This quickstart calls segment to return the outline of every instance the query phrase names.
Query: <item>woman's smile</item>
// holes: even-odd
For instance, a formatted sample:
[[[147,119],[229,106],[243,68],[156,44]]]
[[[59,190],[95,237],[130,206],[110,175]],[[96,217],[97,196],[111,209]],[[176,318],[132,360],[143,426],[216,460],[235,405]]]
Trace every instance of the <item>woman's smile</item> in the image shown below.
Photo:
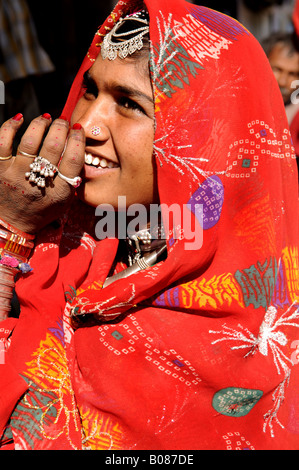
[[[118,170],[120,168],[118,163],[113,162],[105,157],[88,152],[85,152],[85,163],[82,172],[83,181],[86,183],[90,180],[98,177],[102,174],[113,171]]]
[[[119,167],[119,164],[113,162],[105,157],[96,155],[91,154],[93,153],[86,152],[85,155],[85,163],[86,165],[90,165],[94,167],[105,169],[105,168],[108,169],[115,168]]]

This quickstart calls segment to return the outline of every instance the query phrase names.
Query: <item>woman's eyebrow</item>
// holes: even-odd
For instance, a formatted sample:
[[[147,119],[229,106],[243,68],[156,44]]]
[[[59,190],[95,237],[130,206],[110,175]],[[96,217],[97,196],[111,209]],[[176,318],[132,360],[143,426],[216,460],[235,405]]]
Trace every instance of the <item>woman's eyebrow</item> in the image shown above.
[[[83,77],[82,84],[84,85],[89,83],[91,84],[95,84],[95,82],[91,75],[89,70],[86,70],[83,75]]]
[[[152,96],[150,96],[135,88],[127,85],[122,85],[117,82],[111,82],[106,85],[106,88],[111,90],[117,93],[123,94],[133,99],[136,98],[146,99],[151,105],[154,105],[154,100]],[[91,75],[90,69],[84,72],[83,77],[82,85],[90,85],[97,86],[95,81]]]
[[[115,92],[123,94],[131,98],[135,98],[134,97],[138,98],[145,99],[151,103],[153,105],[154,105],[154,101],[152,96],[150,96],[135,88],[127,85],[122,85],[117,82],[112,82],[106,85],[106,89],[110,89]],[[96,83],[90,73],[90,70],[88,70],[84,72],[83,76],[83,80],[82,84],[85,85],[92,85],[96,86]]]
[[[138,98],[145,99],[151,103],[154,106],[154,102],[153,97],[148,95],[140,90],[137,89],[133,87],[131,87],[127,85],[121,85],[117,83],[112,82],[109,86],[114,90],[119,93],[123,94],[131,98]]]

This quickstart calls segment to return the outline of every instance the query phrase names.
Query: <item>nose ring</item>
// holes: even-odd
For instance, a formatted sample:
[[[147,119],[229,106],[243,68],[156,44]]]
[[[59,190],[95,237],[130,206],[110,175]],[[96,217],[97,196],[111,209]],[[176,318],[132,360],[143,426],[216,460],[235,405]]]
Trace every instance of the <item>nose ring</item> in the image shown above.
[[[97,136],[101,133],[101,128],[96,126],[93,126],[91,129],[91,131],[92,135]]]

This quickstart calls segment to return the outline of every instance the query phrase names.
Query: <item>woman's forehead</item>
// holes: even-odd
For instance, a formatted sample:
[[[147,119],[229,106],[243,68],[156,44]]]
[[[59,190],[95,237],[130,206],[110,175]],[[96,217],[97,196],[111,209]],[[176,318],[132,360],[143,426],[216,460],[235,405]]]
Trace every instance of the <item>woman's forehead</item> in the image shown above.
[[[145,55],[136,58],[130,57],[123,59],[117,58],[113,60],[103,59],[100,53],[92,66],[88,71],[89,76],[95,81],[102,80],[104,81],[113,77],[114,81],[118,81],[121,83],[135,85],[137,88],[142,87],[142,88],[151,86],[149,68],[149,63]]]

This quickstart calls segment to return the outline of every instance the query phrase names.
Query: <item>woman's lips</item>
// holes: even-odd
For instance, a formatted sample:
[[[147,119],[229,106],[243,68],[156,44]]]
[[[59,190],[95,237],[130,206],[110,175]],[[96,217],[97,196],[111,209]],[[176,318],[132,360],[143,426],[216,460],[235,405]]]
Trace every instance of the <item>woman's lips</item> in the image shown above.
[[[85,153],[85,162],[83,174],[83,178],[87,179],[96,177],[102,173],[115,169],[119,168],[119,165],[103,157],[97,156],[90,153]]]

